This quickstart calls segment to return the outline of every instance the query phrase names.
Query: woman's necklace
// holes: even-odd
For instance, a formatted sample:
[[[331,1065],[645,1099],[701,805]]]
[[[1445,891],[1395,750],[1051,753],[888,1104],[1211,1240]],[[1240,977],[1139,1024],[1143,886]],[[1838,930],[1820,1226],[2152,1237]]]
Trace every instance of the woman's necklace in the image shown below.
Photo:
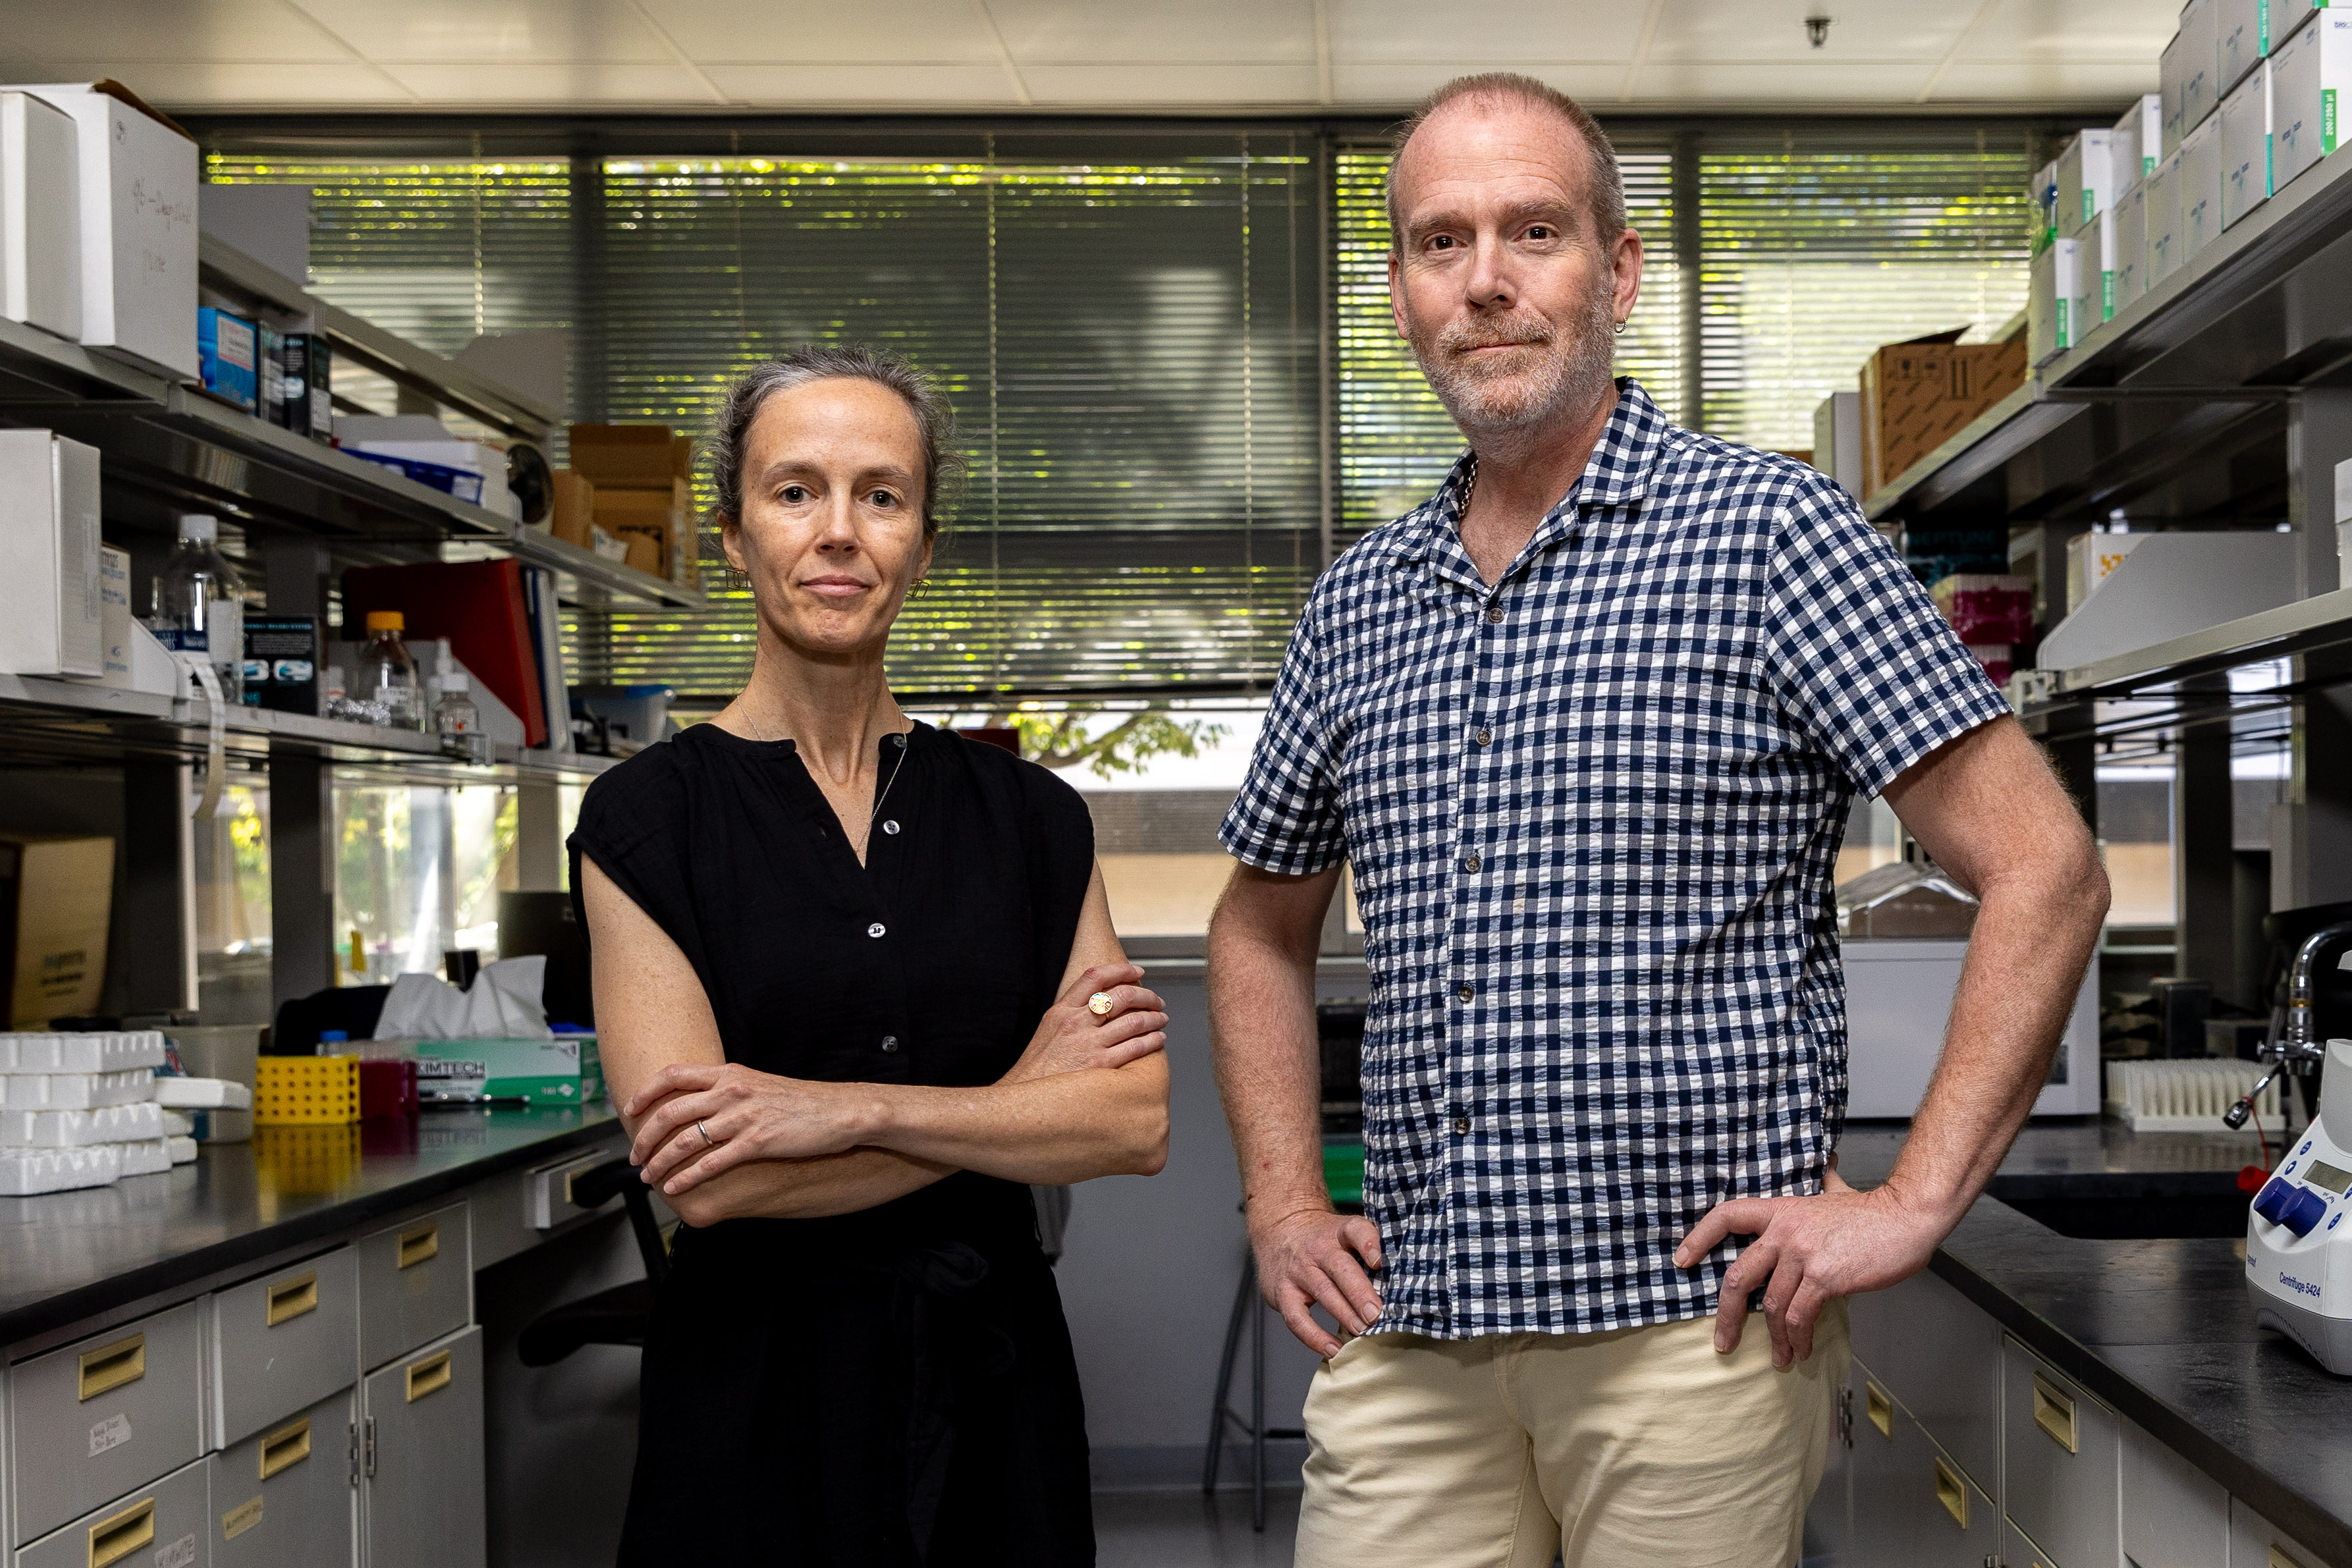
[[[870,842],[874,825],[905,761],[908,748],[907,734],[901,732],[895,735],[898,755],[888,777],[876,797],[868,822],[867,839]],[[755,738],[763,744],[769,743],[750,707],[747,700],[740,704],[745,721],[753,728]]]

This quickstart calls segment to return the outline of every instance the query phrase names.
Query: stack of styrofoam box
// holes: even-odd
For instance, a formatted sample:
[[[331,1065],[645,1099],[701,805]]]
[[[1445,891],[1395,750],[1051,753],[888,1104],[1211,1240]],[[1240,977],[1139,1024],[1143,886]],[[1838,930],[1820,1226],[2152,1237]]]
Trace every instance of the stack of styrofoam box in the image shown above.
[[[177,1151],[184,1141],[187,1160],[194,1159],[197,1142],[208,1134],[205,1118],[210,1112],[222,1110],[249,1112],[253,1104],[252,1090],[243,1083],[232,1080],[160,1075],[155,1081],[156,1099],[163,1107],[164,1132],[173,1142],[174,1164],[184,1163]]]
[[[21,1196],[111,1184],[120,1176],[167,1172],[173,1161],[155,1093],[153,1070],[166,1061],[163,1037],[157,1031],[0,1034],[0,1196]]]

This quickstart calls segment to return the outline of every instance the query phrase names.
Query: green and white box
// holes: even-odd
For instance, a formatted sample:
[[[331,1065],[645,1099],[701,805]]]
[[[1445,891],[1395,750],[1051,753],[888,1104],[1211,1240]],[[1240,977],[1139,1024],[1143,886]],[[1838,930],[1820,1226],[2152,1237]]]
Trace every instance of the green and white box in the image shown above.
[[[2106,206],[2076,237],[2079,246],[2076,278],[2068,324],[2067,348],[2081,347],[2095,330],[2113,315],[2113,263],[2117,252],[2115,205]]]
[[[2221,129],[2218,119],[2210,118],[2185,137],[2179,152],[2180,235],[2179,261],[2185,264],[2220,235],[2221,229]]]
[[[2270,62],[2264,59],[2222,101],[2220,112],[2221,141],[2221,227],[2226,230],[2249,215],[2272,194],[2272,102]]]
[[[2163,122],[2163,153],[2169,155],[2212,113],[2217,101],[2214,80],[2217,64],[2214,0],[2191,0],[2179,11],[2179,30],[2161,54],[2160,73]]]
[[[2214,20],[2217,53],[2217,88],[2224,95],[2238,85],[2259,60],[2276,55],[2313,9],[2313,0],[2215,0]]]
[[[2145,183],[2136,182],[2116,202],[2113,210],[2113,249],[2105,259],[2107,287],[2103,309],[2109,319],[2128,307],[2145,291],[2146,264],[2145,237]]]
[[[2177,152],[2159,161],[2155,170],[2143,181],[2141,212],[2144,233],[2144,262],[2141,283],[2142,293],[2155,289],[2179,267],[2180,259],[2180,154]]]
[[[2129,133],[2137,150],[2137,168],[2126,172],[2130,178],[2144,178],[2158,162],[2163,142],[2162,131],[2162,95],[2151,93],[2137,99],[2117,122],[2115,128],[2118,135]]]
[[[2281,190],[2337,147],[2342,131],[2341,108],[2352,99],[2352,11],[2322,8],[2281,47],[2272,60],[2273,172],[2274,190]]]
[[[2125,183],[2118,162],[2116,132],[2104,130],[2085,130],[2066,145],[2059,159],[2058,193],[2058,227],[2061,235],[2074,235],[2109,206]]]
[[[2073,345],[2072,329],[2080,268],[2081,241],[2060,237],[2032,260],[2030,275],[2029,346],[2032,361],[2037,367],[2052,361]]]
[[[416,1041],[420,1098],[435,1101],[517,1100],[534,1104],[578,1104],[602,1098],[604,1090],[595,1035],[566,1034],[547,1038],[493,1038]]]
[[[2030,183],[2028,193],[2037,215],[2037,231],[2033,246],[2037,250],[2057,235],[2055,214],[2057,164],[2054,160],[2042,166]]]

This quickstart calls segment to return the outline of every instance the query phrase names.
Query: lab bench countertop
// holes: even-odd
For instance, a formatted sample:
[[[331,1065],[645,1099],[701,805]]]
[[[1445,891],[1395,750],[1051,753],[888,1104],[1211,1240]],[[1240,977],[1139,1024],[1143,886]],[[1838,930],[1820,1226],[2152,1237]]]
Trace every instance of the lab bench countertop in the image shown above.
[[[2352,1380],[2329,1374],[2283,1335],[2256,1327],[2245,1281],[2243,1239],[2084,1239],[2062,1235],[1993,1197],[1980,1197],[1935,1257],[1930,1268],[1998,1320],[2009,1333],[2333,1564],[2352,1566]],[[2185,1173],[2231,1174],[2254,1159],[2253,1138],[2189,1134],[2135,1135],[2114,1122],[2072,1118],[2031,1124],[2000,1167],[2000,1177],[2093,1178],[2105,1193],[2170,1197]],[[1851,1125],[1840,1144],[1840,1172],[1859,1187],[1875,1185],[1891,1168],[1908,1130],[1901,1125]]]
[[[251,1143],[206,1145],[196,1161],[162,1175],[121,1178],[115,1186],[30,1197],[0,1197],[0,1347],[29,1338],[407,1209],[517,1167],[538,1165],[618,1134],[616,1114],[607,1103],[577,1107],[430,1109],[413,1118],[384,1118],[347,1126],[261,1127]]]

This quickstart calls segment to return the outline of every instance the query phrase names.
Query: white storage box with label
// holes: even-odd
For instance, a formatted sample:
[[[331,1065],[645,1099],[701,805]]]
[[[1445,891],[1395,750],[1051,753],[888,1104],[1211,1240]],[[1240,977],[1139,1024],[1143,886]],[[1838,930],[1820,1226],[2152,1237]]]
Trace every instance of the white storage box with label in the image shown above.
[[[2113,312],[2110,301],[2112,258],[2116,251],[2115,209],[2107,205],[2076,236],[2079,246],[2079,262],[2069,323],[2069,347],[2080,347]]]
[[[103,613],[100,575],[100,463],[97,450],[43,430],[0,431],[0,670],[14,674],[102,677],[104,671]]]
[[[2220,113],[2221,141],[2221,227],[2226,230],[2249,214],[2271,195],[2271,82],[2269,62],[2263,61],[2222,101]]]
[[[2163,119],[2164,153],[2172,152],[2211,114],[2217,100],[2215,83],[2217,58],[2214,0],[2191,0],[2179,11],[2179,32],[2162,52],[2159,68]]]
[[[2281,47],[2271,62],[2273,190],[2281,190],[2336,149],[2340,133],[2340,110],[2352,90],[2352,11],[2321,9]]]
[[[2215,0],[2214,23],[2216,42],[2217,89],[2224,95],[2238,84],[2260,59],[2276,55],[2313,8],[2312,0]]]
[[[81,334],[81,265],[78,134],[73,118],[37,96],[18,91],[0,91],[0,314],[77,341]]]
[[[2145,292],[2146,259],[2145,233],[2145,185],[2136,183],[2119,197],[2114,209],[2113,231],[2116,248],[2106,262],[2108,289],[2105,308],[2109,318],[2125,309]]]
[[[192,379],[199,373],[196,345],[199,153],[194,141],[114,82],[45,85],[25,88],[73,117],[78,129],[81,256],[81,342],[149,369]]]
[[[2141,289],[2144,294],[2160,285],[2179,265],[2180,248],[2179,155],[2177,152],[2158,162],[2156,169],[2143,181],[2141,209],[2144,258]]]
[[[2062,238],[2050,243],[2031,263],[2030,282],[2029,347],[2032,362],[2037,366],[2046,363],[2074,345],[2071,330],[2081,266],[2082,243],[2078,239]]]
[[[2221,228],[2221,191],[2222,141],[2219,119],[2210,117],[2185,138],[2180,147],[2179,184],[2180,204],[2179,264],[2188,262],[2220,235]]]
[[[2062,152],[2058,163],[2057,221],[2061,235],[2074,235],[2111,204],[2119,186],[2114,131],[2089,129],[2079,133]]]
[[[2139,98],[2118,121],[2116,128],[2118,132],[2128,131],[2134,139],[2138,159],[2132,177],[2144,179],[2163,156],[2162,100],[2161,93],[2149,93]]]

